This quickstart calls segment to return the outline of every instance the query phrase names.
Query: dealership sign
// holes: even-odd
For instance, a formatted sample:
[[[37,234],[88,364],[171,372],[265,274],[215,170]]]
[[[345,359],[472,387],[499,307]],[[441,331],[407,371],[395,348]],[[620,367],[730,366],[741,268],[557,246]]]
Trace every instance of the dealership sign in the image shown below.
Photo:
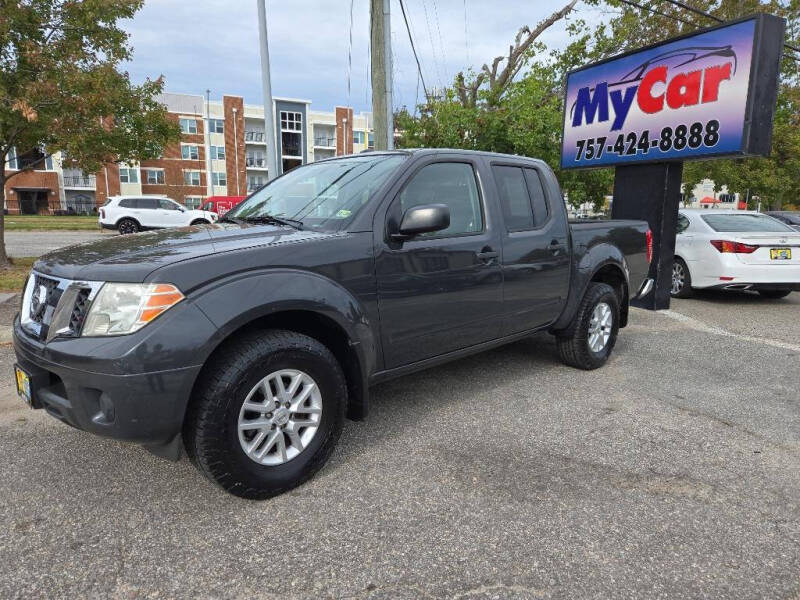
[[[758,15],[623,55],[570,72],[567,79],[561,163],[562,168],[587,168],[623,164],[737,155],[769,154],[783,27],[782,20],[766,15]]]

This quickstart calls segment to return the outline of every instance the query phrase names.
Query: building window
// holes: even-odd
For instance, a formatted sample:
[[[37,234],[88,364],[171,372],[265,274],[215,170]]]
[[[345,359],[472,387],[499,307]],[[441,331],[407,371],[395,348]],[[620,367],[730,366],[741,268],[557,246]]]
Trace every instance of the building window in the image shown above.
[[[211,145],[210,148],[211,159],[224,160],[225,158],[225,150],[224,146],[215,146]]]
[[[184,179],[185,185],[194,186],[201,186],[200,171],[184,171]]]
[[[248,193],[253,192],[263,186],[266,182],[266,178],[261,175],[252,175],[247,177],[247,189]]]
[[[179,121],[181,131],[185,134],[195,134],[198,132],[197,127],[197,120],[192,118],[180,118]]]
[[[144,172],[145,176],[144,179],[147,184],[164,184],[164,169],[145,169]]]
[[[370,149],[374,149],[374,133],[370,132],[368,135],[368,148]]]
[[[285,173],[297,167],[302,165],[302,159],[284,158],[282,161],[282,168],[283,168],[282,172]]]
[[[224,120],[220,119],[209,119],[209,132],[212,133],[220,133],[220,134],[224,133]]]
[[[17,170],[17,162],[16,151],[15,147],[11,147],[9,151],[8,158],[7,157],[8,164],[8,168],[12,170]]]
[[[297,131],[302,131],[302,115],[300,112],[282,111],[280,112],[281,128],[282,130]]]
[[[356,144],[363,145],[365,142],[365,132],[361,131],[354,131],[353,134],[353,142]]]
[[[302,157],[302,137],[300,133],[283,131],[281,134],[281,155],[283,156]]]
[[[227,186],[226,173],[224,172],[212,172],[212,180],[214,185],[223,186]]]
[[[181,154],[183,159],[188,160],[199,160],[199,151],[197,145],[181,145]]]
[[[138,169],[132,168],[127,168],[121,167],[119,170],[120,183],[139,183]]]
[[[184,199],[184,204],[189,210],[199,209],[201,205],[202,201],[202,197],[196,196],[186,196]]]
[[[252,151],[248,151],[246,158],[246,167],[265,167],[265,162],[264,155],[263,151],[257,150]]]

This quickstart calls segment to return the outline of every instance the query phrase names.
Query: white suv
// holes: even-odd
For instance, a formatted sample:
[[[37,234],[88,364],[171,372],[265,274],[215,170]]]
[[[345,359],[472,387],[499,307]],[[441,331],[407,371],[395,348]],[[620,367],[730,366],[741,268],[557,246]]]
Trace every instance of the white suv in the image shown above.
[[[116,229],[122,234],[135,233],[141,230],[213,223],[218,220],[218,215],[213,212],[198,210],[191,210],[164,196],[113,196],[99,209],[99,223],[101,227],[108,229]]]

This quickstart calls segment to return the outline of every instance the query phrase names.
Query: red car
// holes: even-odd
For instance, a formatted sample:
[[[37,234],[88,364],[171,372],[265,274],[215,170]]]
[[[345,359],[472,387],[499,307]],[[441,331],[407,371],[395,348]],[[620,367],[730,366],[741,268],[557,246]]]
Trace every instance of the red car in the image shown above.
[[[202,210],[207,211],[214,212],[221,216],[223,215],[237,205],[247,197],[245,196],[212,196],[207,198],[207,202],[203,205]]]

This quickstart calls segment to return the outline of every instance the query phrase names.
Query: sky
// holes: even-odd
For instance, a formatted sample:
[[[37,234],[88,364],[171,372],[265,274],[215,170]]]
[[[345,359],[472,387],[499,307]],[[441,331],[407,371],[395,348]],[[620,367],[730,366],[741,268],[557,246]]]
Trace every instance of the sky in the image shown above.
[[[133,60],[123,66],[135,82],[164,75],[169,92],[203,94],[210,88],[212,99],[220,99],[223,94],[243,96],[246,104],[262,104],[256,0],[149,0],[134,19],[123,22],[134,50]],[[369,0],[352,0],[352,66],[348,68],[351,0],[266,0],[273,96],[312,100],[312,110],[332,110],[335,105],[351,105],[357,111],[370,110],[369,59]],[[532,26],[565,4],[568,0],[404,0],[427,89],[450,84],[455,74],[469,66],[476,68],[507,51],[521,25]],[[394,107],[412,107],[423,95],[398,0],[391,0],[391,20],[393,59]],[[568,39],[562,22],[549,29],[540,39],[552,46],[563,46]],[[350,90],[348,94],[348,71],[350,75]]]

